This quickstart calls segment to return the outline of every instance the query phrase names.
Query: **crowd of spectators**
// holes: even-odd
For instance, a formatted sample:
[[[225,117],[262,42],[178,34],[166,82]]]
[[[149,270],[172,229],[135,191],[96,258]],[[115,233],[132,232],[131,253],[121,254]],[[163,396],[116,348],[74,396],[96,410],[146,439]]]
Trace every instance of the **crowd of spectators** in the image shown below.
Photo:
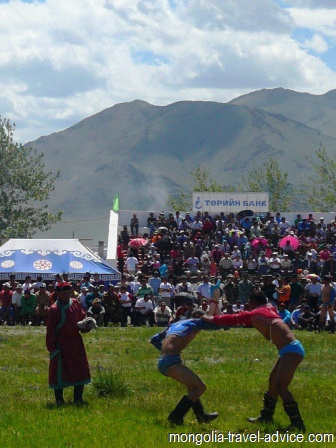
[[[189,317],[195,307],[200,307],[210,315],[225,313],[238,313],[247,308],[251,292],[262,290],[277,309],[283,319],[291,328],[321,331],[328,328],[333,334],[335,326],[334,302],[335,296],[334,267],[336,263],[336,221],[325,223],[322,217],[316,223],[311,214],[306,217],[299,216],[291,225],[282,214],[260,216],[226,215],[222,213],[212,217],[209,213],[183,214],[177,212],[167,216],[162,212],[156,218],[151,211],[146,222],[148,231],[139,236],[139,221],[135,212],[130,223],[131,232],[125,224],[118,236],[117,260],[122,280],[116,284],[107,284],[96,274],[86,273],[80,281],[72,282],[73,287],[72,296],[80,302],[88,317],[94,317],[98,325],[107,327],[111,323],[123,326],[132,325],[166,326],[169,322]],[[34,283],[28,275],[23,283],[16,282],[14,274],[3,284],[0,293],[0,324],[15,325],[45,325],[48,309],[57,299],[56,287],[59,282],[68,280],[67,274],[59,275],[51,283],[38,276]]]
[[[152,299],[155,305],[162,299],[173,315],[176,310],[175,297],[179,296],[183,284],[183,292],[190,292],[195,298],[196,305],[213,314],[211,288],[220,280],[220,312],[238,312],[248,306],[250,294],[259,289],[263,290],[292,328],[303,328],[320,330],[327,328],[334,332],[335,319],[334,310],[334,272],[336,264],[336,219],[330,222],[324,222],[323,216],[316,222],[311,213],[306,217],[298,215],[292,224],[280,213],[272,214],[268,212],[265,216],[226,215],[222,213],[212,217],[208,212],[198,212],[193,216],[189,213],[182,214],[178,212],[166,216],[163,212],[155,216],[152,211],[147,218],[147,230],[141,235],[142,241],[140,246],[132,245],[132,238],[139,235],[130,234],[125,224],[119,235],[118,254],[118,268],[131,285],[144,277],[153,288]],[[314,324],[307,326],[298,324],[298,315],[307,313],[314,314]],[[161,285],[168,285],[168,293],[165,286],[158,286],[161,280]]]

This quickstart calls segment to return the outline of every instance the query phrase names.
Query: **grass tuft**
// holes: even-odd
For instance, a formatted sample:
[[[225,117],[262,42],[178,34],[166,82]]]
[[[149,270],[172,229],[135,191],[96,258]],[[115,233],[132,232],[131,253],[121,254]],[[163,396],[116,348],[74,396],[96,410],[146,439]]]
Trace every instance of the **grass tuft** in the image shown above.
[[[112,370],[112,368],[105,368],[98,363],[92,385],[96,393],[100,397],[124,397],[130,395],[130,389],[128,383],[124,379],[122,373],[119,371]]]

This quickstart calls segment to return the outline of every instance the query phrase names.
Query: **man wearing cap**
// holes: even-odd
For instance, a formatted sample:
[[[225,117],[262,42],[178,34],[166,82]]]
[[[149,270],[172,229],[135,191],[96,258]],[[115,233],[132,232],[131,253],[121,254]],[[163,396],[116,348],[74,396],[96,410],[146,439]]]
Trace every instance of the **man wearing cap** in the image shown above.
[[[56,404],[60,405],[64,404],[63,389],[70,386],[74,386],[74,403],[79,405],[84,404],[82,396],[83,396],[84,385],[90,383],[91,379],[87,357],[83,341],[77,323],[85,318],[85,313],[82,307],[78,301],[71,298],[71,290],[72,286],[66,282],[62,282],[57,285],[58,299],[49,309],[47,316],[47,324],[46,345],[50,354],[49,375],[49,387],[54,389]]]
[[[0,322],[2,323],[4,319],[8,319],[8,321],[7,321],[9,325],[13,325],[14,319],[14,308],[12,304],[12,292],[10,283],[6,282],[3,286],[1,291],[0,292]]]
[[[290,292],[289,303],[288,308],[290,312],[294,311],[301,302],[303,298],[304,289],[301,283],[297,281],[297,274],[293,273],[291,276],[291,280],[289,284],[290,288]]]
[[[101,326],[104,322],[105,310],[106,309],[102,306],[101,301],[99,298],[95,298],[92,302],[92,306],[88,309],[87,316],[90,317],[94,318],[96,321],[97,326]]]

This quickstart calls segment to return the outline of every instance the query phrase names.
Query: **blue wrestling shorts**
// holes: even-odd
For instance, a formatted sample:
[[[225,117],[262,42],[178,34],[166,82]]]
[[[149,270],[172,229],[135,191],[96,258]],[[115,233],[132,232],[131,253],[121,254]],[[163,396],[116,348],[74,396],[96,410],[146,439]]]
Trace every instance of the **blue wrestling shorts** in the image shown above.
[[[279,356],[282,357],[286,354],[291,353],[295,353],[300,355],[303,357],[305,356],[305,352],[303,347],[300,341],[296,340],[288,344],[281,349],[279,351]]]
[[[160,356],[158,362],[158,369],[162,375],[168,376],[167,375],[167,371],[169,367],[176,364],[180,364],[182,363],[181,358],[179,354],[175,355],[169,356]]]

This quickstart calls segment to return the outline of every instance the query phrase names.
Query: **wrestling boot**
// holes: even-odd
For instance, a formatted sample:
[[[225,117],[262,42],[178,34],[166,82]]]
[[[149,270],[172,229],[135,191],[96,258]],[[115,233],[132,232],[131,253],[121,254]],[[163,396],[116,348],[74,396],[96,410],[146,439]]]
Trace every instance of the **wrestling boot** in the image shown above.
[[[169,421],[174,424],[180,426],[183,424],[183,419],[187,412],[189,411],[193,404],[193,403],[186,395],[182,397],[182,398],[173,411],[169,414],[168,418],[168,422]]]
[[[335,322],[331,322],[329,327],[331,335],[332,334],[336,333],[335,332]]]
[[[191,405],[194,413],[196,416],[198,423],[208,423],[216,419],[219,415],[217,412],[213,413],[206,413],[200,400],[199,399]]]
[[[74,404],[79,405],[83,405],[87,404],[83,399],[82,397],[84,389],[84,385],[76,385],[78,386],[74,386]]]
[[[62,406],[65,402],[63,396],[63,389],[54,389],[54,394],[57,406]]]
[[[275,410],[277,400],[271,397],[268,393],[269,392],[265,392],[263,402],[264,406],[262,410],[261,409],[260,414],[258,417],[252,418],[247,418],[247,421],[251,423],[269,423],[273,422],[273,417]]]
[[[306,430],[305,426],[300,414],[298,407],[298,403],[295,401],[291,401],[283,404],[285,412],[286,412],[290,419],[291,424],[286,428],[285,427],[285,431],[294,431],[292,430],[298,431],[305,432]]]

